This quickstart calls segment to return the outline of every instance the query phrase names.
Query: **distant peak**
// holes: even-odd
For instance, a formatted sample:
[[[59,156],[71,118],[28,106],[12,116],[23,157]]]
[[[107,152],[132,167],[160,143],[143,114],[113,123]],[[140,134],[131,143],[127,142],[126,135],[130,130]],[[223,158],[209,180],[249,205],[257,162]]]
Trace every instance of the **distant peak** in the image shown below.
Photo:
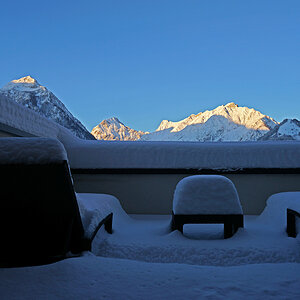
[[[105,120],[106,121],[112,123],[118,122],[116,123],[121,123],[117,117],[112,117]]]
[[[15,80],[12,80],[13,83],[24,83],[37,84],[37,81],[33,78],[30,76],[26,76],[19,79]]]
[[[225,106],[225,107],[230,108],[235,108],[239,106],[233,102],[229,102],[231,103],[227,103]]]
[[[101,124],[104,124],[113,125],[111,124],[120,125],[120,124],[125,125],[116,117],[112,117],[107,119],[106,119],[101,122]]]

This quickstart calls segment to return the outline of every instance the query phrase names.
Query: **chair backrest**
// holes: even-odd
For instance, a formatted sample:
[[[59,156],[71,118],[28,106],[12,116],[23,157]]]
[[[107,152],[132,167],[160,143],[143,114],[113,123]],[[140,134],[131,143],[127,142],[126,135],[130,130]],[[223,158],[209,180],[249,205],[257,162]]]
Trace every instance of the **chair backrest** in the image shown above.
[[[84,233],[82,224],[66,156],[59,141],[48,139],[24,139],[23,144],[20,138],[0,139],[0,265],[5,266],[29,265],[43,263],[64,257],[68,251],[76,252],[80,251],[83,241]],[[1,158],[1,151],[4,147],[10,158],[6,159]],[[30,151],[30,147],[37,143],[42,151],[36,153],[36,148]],[[30,158],[20,158],[20,153],[33,154]],[[16,144],[19,148],[21,143],[21,149],[15,149]],[[50,155],[47,160],[47,150]],[[50,148],[46,146],[50,141]],[[43,143],[45,147],[41,147]]]

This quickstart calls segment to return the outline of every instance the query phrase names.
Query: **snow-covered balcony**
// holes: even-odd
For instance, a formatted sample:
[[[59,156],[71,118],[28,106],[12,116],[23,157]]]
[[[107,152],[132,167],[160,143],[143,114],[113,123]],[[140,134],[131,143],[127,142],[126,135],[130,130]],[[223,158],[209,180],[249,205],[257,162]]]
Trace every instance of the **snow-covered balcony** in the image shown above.
[[[45,136],[59,139],[64,145],[67,151],[76,191],[81,192],[107,193],[117,196],[127,213],[156,214],[169,214],[171,210],[174,189],[179,180],[186,176],[193,174],[219,174],[224,175],[233,181],[237,188],[245,214],[259,214],[263,211],[267,198],[273,194],[288,191],[300,191],[300,142],[288,141],[264,142],[225,142],[220,143],[212,142],[201,143],[193,142],[124,142],[102,141],[88,141],[79,139],[73,136],[71,132],[63,127],[41,116],[35,112],[2,97],[0,104],[0,128],[3,136]]]
[[[245,297],[256,298],[278,296],[284,298],[295,298],[299,296],[300,268],[299,239],[288,238],[285,231],[286,221],[286,208],[297,204],[299,193],[278,194],[270,197],[266,207],[266,201],[270,195],[285,191],[300,191],[300,142],[206,143],[116,142],[84,141],[74,137],[69,131],[23,107],[4,101],[0,101],[0,120],[3,135],[20,136],[45,136],[59,139],[66,149],[72,172],[76,191],[114,194],[120,201],[111,202],[111,208],[114,214],[113,234],[109,235],[103,230],[96,236],[91,252],[83,253],[80,258],[70,258],[51,265],[23,268],[0,269],[0,291],[7,299],[58,298],[63,299],[70,298],[95,299],[107,296],[112,299],[131,298],[198,298],[199,296],[237,298]],[[231,179],[237,187],[245,215],[245,225],[231,238],[224,240],[222,225],[185,225],[183,235],[178,231],[170,232],[170,218],[174,188],[178,181],[191,174],[222,174]],[[166,214],[161,216],[144,214]],[[260,214],[260,216],[249,216],[249,214]]]
[[[224,175],[233,181],[237,188],[245,214],[260,214],[265,206],[266,199],[271,195],[279,192],[300,190],[300,142],[248,142],[238,143],[234,142],[222,143],[165,142],[112,142],[86,141],[78,143],[71,143],[66,146],[75,182],[76,189],[81,192],[94,192],[111,193],[118,197],[128,213],[142,213],[167,214],[171,212],[173,193],[176,185],[183,177],[193,174],[219,174]]]

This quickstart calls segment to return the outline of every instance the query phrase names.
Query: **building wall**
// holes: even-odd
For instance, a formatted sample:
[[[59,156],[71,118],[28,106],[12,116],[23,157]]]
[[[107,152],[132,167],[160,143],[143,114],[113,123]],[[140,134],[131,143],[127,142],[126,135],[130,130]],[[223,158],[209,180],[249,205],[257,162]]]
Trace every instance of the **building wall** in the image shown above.
[[[0,121],[0,138],[3,137],[33,137],[34,135],[30,133],[16,128],[2,123]]]
[[[16,137],[17,135],[4,131],[0,130],[0,138],[3,137]]]
[[[73,174],[75,189],[77,192],[100,193],[112,194],[118,198],[126,212],[133,214],[171,214],[173,195],[176,185],[181,179],[190,175],[182,174]],[[225,176],[233,181],[237,189],[242,205],[245,214],[252,214],[256,215],[261,213],[265,207],[267,198],[271,195],[276,193],[290,191],[300,191],[300,174],[230,174]]]

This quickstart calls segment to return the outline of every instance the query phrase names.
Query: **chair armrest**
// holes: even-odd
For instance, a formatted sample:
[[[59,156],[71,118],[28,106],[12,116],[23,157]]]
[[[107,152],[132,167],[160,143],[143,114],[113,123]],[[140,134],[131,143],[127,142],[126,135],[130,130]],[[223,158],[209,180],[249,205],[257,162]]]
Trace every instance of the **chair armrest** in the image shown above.
[[[287,226],[286,231],[289,237],[295,237],[297,236],[296,219],[297,218],[299,218],[300,220],[300,213],[294,210],[288,208],[287,211]]]
[[[103,224],[105,226],[105,230],[110,234],[112,234],[112,227],[113,213],[111,213],[108,215],[102,220],[100,222],[94,231],[90,239],[92,241]]]
[[[91,251],[92,243],[97,233],[102,226],[103,225],[105,226],[105,230],[109,233],[112,234],[112,227],[113,213],[108,214],[105,218],[101,220],[95,229],[93,233],[90,238],[85,237],[82,242],[82,248],[80,252],[83,251]]]

